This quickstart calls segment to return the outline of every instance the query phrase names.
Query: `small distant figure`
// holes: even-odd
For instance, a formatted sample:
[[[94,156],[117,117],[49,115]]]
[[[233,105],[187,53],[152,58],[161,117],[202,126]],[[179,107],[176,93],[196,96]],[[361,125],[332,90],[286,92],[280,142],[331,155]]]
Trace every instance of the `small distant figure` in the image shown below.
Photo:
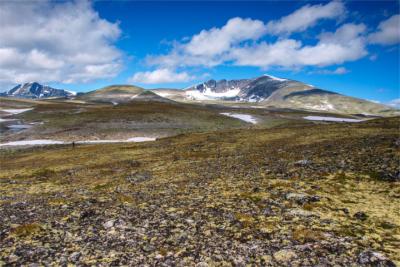
[[[72,144],[72,148],[75,148],[75,142],[73,140]]]

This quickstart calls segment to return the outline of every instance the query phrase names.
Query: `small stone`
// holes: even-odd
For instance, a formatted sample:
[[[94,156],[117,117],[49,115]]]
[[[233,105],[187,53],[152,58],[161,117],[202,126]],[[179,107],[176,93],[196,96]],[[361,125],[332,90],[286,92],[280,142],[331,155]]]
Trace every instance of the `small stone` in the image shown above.
[[[200,262],[196,264],[196,267],[208,267],[209,265],[205,262]]]
[[[160,254],[157,254],[155,257],[155,259],[159,260],[163,258],[164,256]]]
[[[127,176],[126,179],[129,182],[133,184],[134,184],[150,180],[153,177],[151,172],[147,171],[142,171],[140,172],[136,172]]]
[[[261,258],[264,264],[270,264],[272,261],[272,257],[269,255],[265,255],[261,256]]]
[[[368,215],[365,213],[360,211],[360,212],[355,213],[353,216],[354,218],[359,220],[364,221],[368,218]]]
[[[313,212],[300,209],[292,209],[294,210],[290,210],[289,213],[290,215],[294,216],[307,217],[311,217],[316,215]]]
[[[298,193],[289,193],[286,195],[286,199],[294,201],[301,205],[306,203],[317,202],[321,199],[320,198],[319,196],[310,196],[306,194]]]
[[[292,260],[297,257],[297,254],[292,250],[288,249],[284,249],[274,253],[273,257],[274,255],[275,260],[281,263],[287,263],[291,261]]]
[[[74,252],[69,256],[69,260],[73,262],[77,262],[79,259],[81,255],[81,253],[79,252]]]
[[[103,224],[104,228],[108,229],[109,228],[113,227],[115,222],[115,220],[111,220],[107,221],[107,222]]]
[[[358,263],[364,265],[379,266],[394,267],[396,266],[392,261],[387,258],[382,254],[377,252],[371,251],[367,251],[361,252],[358,257]]]
[[[301,160],[300,160],[294,163],[295,166],[306,166],[311,164],[312,162],[312,161],[305,159]]]

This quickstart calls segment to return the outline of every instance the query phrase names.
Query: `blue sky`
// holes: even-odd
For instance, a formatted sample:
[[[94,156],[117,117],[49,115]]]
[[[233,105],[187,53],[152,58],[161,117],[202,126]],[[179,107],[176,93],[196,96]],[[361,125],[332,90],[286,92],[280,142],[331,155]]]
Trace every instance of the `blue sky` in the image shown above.
[[[256,77],[266,73],[281,77],[298,80],[326,89],[361,98],[379,101],[385,103],[399,98],[399,54],[400,28],[399,1],[304,1],[206,2],[181,1],[177,2],[111,1],[79,2],[42,2],[0,3],[0,11],[5,23],[5,28],[0,35],[0,55],[4,58],[0,62],[0,84],[4,89],[13,84],[35,80],[61,88],[66,88],[77,91],[87,91],[111,84],[134,84],[149,88],[181,88],[209,79],[232,79]]]

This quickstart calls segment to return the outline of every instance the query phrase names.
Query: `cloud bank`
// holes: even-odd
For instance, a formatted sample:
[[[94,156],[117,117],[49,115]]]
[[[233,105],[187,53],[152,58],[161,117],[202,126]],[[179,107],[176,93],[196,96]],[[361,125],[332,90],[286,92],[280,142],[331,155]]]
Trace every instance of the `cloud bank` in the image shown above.
[[[122,54],[113,44],[122,35],[118,23],[111,23],[101,18],[88,1],[70,2],[24,2],[1,1],[0,6],[0,19],[1,23],[0,38],[0,83],[19,83],[32,81],[47,82],[55,81],[65,83],[84,82],[104,78],[114,77],[120,71],[122,64]]]
[[[149,55],[146,60],[148,65],[157,68],[174,70],[189,67],[198,67],[211,68],[219,65],[250,66],[258,67],[262,69],[274,68],[293,69],[300,69],[304,67],[310,67],[321,68],[358,60],[368,55],[368,44],[390,45],[400,42],[400,36],[399,27],[400,15],[395,15],[379,24],[376,30],[371,32],[365,24],[349,22],[342,24],[343,19],[347,12],[345,5],[340,1],[333,1],[325,4],[306,5],[290,14],[279,19],[264,23],[263,21],[237,17],[228,20],[226,24],[219,28],[214,27],[208,30],[203,30],[199,33],[192,36],[188,41],[175,43],[169,53],[161,55]],[[292,34],[304,32],[313,27],[321,20],[333,20],[339,25],[333,32],[323,32],[314,36],[314,42],[306,44],[300,40],[291,37]],[[343,74],[349,72],[345,68],[337,67],[336,71],[330,71],[331,74]]]
[[[180,82],[184,82],[189,81],[193,79],[189,74],[185,72],[179,73],[173,71],[169,69],[163,68],[164,69],[159,69],[152,71],[142,72],[138,72],[133,75],[128,81],[131,83],[140,82],[138,83],[150,84],[167,83]]]

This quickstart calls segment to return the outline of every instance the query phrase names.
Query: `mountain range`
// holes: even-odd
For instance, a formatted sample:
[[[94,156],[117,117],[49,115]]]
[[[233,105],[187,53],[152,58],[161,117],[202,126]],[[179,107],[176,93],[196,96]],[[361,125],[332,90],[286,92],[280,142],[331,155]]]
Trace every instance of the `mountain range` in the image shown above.
[[[268,75],[263,76],[251,79],[229,80],[222,80],[218,81],[212,80],[192,86],[183,90],[171,89],[156,89],[151,90],[161,96],[177,101],[193,102],[202,102],[226,104],[249,104],[253,107],[285,108],[329,112],[336,113],[372,115],[388,115],[394,113],[394,109],[384,105],[365,100],[347,96],[337,93],[321,89],[298,81],[280,78]]]
[[[37,82],[31,82],[29,83],[19,84],[1,95],[2,96],[20,98],[38,99],[45,98],[62,98],[71,97],[76,95],[76,93],[71,91],[60,89],[56,89],[46,85],[42,85]]]
[[[182,89],[167,89],[163,88],[147,90],[138,86],[128,85],[114,85],[84,93],[76,94],[70,91],[43,86],[36,82],[19,85],[6,92],[3,96],[23,98],[42,98],[65,97],[70,98],[74,97],[81,100],[117,104],[135,101],[148,101],[202,103],[228,105],[236,105],[261,108],[280,108],[335,113],[390,116],[399,112],[391,107],[369,101],[344,95],[312,86],[298,81],[275,77],[268,74],[251,79],[225,80],[211,80]]]

